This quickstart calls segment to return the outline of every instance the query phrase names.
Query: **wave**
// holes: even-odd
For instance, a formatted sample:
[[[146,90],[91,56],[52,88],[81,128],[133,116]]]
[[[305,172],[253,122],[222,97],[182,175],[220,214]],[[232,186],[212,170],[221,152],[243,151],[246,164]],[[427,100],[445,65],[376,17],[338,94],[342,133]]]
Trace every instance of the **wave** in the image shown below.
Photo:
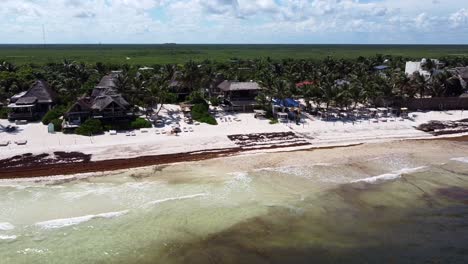
[[[130,211],[126,210],[125,210],[123,211],[105,213],[94,215],[87,215],[78,217],[70,218],[58,219],[41,222],[35,223],[35,226],[37,226],[43,229],[54,229],[66,227],[81,224],[79,223],[87,222],[94,219],[102,218],[109,219],[121,216],[126,214]]]
[[[5,240],[9,241],[16,240],[17,238],[17,236],[15,235],[0,235],[0,240]]]
[[[377,182],[391,180],[399,178],[404,174],[407,174],[419,171],[426,168],[426,166],[422,166],[420,167],[410,168],[406,168],[396,171],[389,173],[371,177],[351,181],[351,183],[365,182],[368,183],[375,183]]]
[[[0,231],[5,231],[12,230],[16,227],[15,226],[7,222],[4,222],[0,223]]]
[[[299,169],[303,169],[304,171],[309,170],[310,170],[311,167],[333,167],[337,165],[330,163],[313,163],[306,166],[293,166],[273,167],[266,167],[253,170],[256,172],[267,171],[272,172],[289,173],[292,171]]]
[[[183,196],[166,198],[149,202],[148,201],[147,205],[153,205],[162,203],[171,201],[184,200],[189,199],[206,196],[209,195],[206,193],[201,193],[197,194]]]
[[[25,249],[17,251],[18,254],[24,254],[22,255],[33,254],[37,254],[41,255],[44,254],[49,253],[49,250],[47,249],[28,248]]]
[[[450,160],[464,163],[468,163],[468,157],[460,157],[458,158],[453,158]]]
[[[252,181],[252,179],[247,172],[234,172],[232,173],[228,173],[228,175],[234,176],[233,179],[233,181],[239,182],[248,183]]]

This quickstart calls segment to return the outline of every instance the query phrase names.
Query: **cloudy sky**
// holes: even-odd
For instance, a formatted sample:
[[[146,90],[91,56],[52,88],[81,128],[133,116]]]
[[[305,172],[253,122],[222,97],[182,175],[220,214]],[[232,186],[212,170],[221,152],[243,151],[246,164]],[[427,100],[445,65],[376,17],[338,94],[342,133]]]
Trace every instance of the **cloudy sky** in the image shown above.
[[[46,43],[164,43],[169,42],[186,43],[357,43],[462,44],[468,44],[468,0],[462,0],[0,0],[0,43],[43,43],[42,26],[45,27]]]

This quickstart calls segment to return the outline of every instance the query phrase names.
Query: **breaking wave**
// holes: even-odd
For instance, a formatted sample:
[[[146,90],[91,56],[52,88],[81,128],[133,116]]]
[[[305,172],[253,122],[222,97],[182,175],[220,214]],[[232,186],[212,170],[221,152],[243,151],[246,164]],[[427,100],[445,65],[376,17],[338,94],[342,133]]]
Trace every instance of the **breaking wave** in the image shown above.
[[[12,230],[16,227],[15,226],[7,222],[4,222],[0,223],[0,231],[5,231]]]
[[[153,201],[147,203],[147,205],[154,205],[166,202],[173,201],[190,199],[200,197],[206,196],[209,194],[205,193],[198,193],[200,194],[186,195],[187,196],[172,197],[161,199]]]
[[[421,166],[421,167],[410,168],[406,168],[396,171],[393,172],[380,175],[361,179],[351,181],[351,183],[365,182],[368,183],[374,183],[378,182],[391,180],[399,178],[404,174],[412,173],[426,168],[425,166]]]
[[[468,163],[468,157],[460,157],[458,158],[453,158],[450,160],[464,163]]]
[[[15,235],[0,235],[0,240],[4,240],[9,241],[16,240],[17,238],[17,236]]]
[[[124,215],[128,213],[128,209],[123,211],[105,213],[94,215],[89,215],[71,218],[58,219],[41,222],[36,223],[35,225],[43,229],[54,229],[66,227],[81,224],[79,223],[87,222],[94,219],[102,218],[109,219],[117,217]]]

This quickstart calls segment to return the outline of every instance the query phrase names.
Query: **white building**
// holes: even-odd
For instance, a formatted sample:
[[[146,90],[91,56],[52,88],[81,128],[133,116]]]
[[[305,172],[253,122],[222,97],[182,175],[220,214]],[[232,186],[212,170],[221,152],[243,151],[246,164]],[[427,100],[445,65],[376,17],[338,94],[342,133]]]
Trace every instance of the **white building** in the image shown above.
[[[428,71],[423,69],[423,66],[427,63],[427,59],[423,59],[421,61],[417,62],[410,61],[406,62],[405,71],[405,73],[409,76],[413,75],[416,72],[425,77],[426,81],[427,80],[431,77],[431,73]],[[438,60],[436,59],[431,59],[431,60],[435,66],[435,69],[440,69],[438,68],[444,65]]]

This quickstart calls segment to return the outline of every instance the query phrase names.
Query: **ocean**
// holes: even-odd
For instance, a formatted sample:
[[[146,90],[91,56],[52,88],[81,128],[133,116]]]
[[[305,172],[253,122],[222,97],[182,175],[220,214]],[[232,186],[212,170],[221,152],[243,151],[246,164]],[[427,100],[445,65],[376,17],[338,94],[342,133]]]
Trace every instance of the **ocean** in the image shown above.
[[[402,141],[332,149],[247,155],[105,173],[0,182],[0,263],[6,263],[383,263],[468,263],[468,143],[451,141]]]

